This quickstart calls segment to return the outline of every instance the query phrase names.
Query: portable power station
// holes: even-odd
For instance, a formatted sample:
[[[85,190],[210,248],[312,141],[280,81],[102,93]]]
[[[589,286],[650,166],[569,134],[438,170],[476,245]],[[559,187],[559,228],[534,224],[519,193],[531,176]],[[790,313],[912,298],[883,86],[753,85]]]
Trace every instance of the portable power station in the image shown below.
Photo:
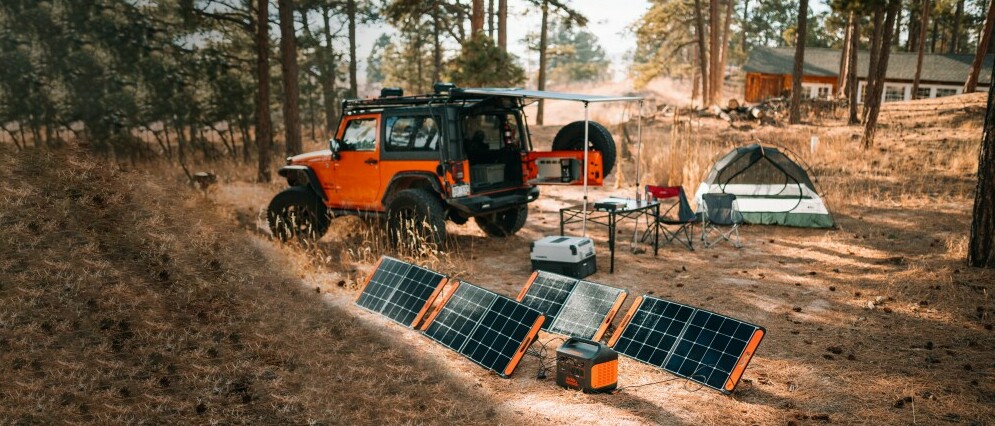
[[[572,389],[576,389],[586,392],[604,392],[614,390],[617,386],[618,358],[617,352],[598,342],[577,338],[569,338],[557,350],[556,381],[558,385]]]

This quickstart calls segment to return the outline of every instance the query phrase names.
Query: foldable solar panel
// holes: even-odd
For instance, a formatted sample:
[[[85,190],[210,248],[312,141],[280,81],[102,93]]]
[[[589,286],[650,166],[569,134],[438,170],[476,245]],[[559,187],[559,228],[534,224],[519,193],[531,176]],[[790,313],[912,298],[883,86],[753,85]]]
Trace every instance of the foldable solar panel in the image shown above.
[[[545,318],[542,313],[511,299],[465,282],[456,282],[456,288],[443,299],[440,306],[422,327],[428,337],[452,349],[484,367],[496,372],[503,377],[509,377],[530,345],[535,339]]]
[[[391,257],[383,256],[370,276],[356,302],[360,306],[374,312],[379,313],[405,326],[415,327],[422,318],[441,290],[447,279],[441,274]]]
[[[543,326],[544,330],[573,337],[578,337],[597,341],[601,338],[626,296],[626,292],[620,289],[592,282],[580,280],[543,271],[535,271],[519,294],[517,299],[524,304],[545,313],[548,319]]]
[[[650,296],[643,296],[636,299],[609,343],[617,352],[728,394],[732,392],[741,377],[765,333],[764,328],[708,311]]]

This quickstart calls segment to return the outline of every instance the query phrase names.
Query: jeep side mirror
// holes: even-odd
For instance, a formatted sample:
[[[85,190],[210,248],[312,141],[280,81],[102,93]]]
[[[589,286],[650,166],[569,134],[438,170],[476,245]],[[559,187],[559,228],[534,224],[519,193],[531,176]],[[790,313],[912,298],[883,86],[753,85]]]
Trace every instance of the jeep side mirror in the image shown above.
[[[338,140],[333,138],[329,140],[330,148],[332,159],[337,160],[340,158],[340,154],[339,154],[341,146],[341,142]]]

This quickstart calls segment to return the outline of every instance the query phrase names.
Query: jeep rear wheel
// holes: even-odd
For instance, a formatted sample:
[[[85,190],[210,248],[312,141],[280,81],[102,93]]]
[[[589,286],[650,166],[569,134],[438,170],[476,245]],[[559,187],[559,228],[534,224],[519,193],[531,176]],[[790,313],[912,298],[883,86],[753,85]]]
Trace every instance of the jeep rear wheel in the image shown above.
[[[398,191],[389,198],[386,204],[387,210],[387,223],[388,231],[391,241],[395,243],[413,238],[423,238],[428,242],[439,244],[444,243],[446,238],[445,217],[442,204],[438,197],[428,190],[415,188]]]
[[[614,139],[608,130],[602,125],[596,122],[589,121],[588,132],[589,142],[590,140],[589,149],[598,151],[602,153],[603,172],[606,177],[612,171],[616,161],[616,149]],[[584,121],[577,121],[566,125],[559,130],[554,138],[552,145],[552,150],[575,150],[579,151],[584,149],[583,141],[584,139]]]
[[[306,187],[296,186],[287,189],[276,195],[268,206],[267,215],[270,229],[275,237],[284,242],[296,238],[302,241],[315,241],[321,238],[328,229],[330,220],[327,213],[327,208],[313,191]]]
[[[527,204],[514,208],[487,215],[480,216],[476,216],[475,220],[479,228],[486,234],[493,237],[506,237],[516,234],[524,225],[528,215],[528,211]]]

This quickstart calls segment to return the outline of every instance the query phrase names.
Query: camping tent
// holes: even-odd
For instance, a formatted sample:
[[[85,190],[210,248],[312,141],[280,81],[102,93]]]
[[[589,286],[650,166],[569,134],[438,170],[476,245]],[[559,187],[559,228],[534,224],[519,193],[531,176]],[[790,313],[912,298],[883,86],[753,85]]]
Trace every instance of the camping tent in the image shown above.
[[[698,188],[695,198],[700,207],[703,193],[730,193],[737,195],[738,205],[746,223],[822,228],[833,227],[834,220],[816,190],[806,171],[777,148],[753,144],[734,149],[716,162],[705,180]]]

